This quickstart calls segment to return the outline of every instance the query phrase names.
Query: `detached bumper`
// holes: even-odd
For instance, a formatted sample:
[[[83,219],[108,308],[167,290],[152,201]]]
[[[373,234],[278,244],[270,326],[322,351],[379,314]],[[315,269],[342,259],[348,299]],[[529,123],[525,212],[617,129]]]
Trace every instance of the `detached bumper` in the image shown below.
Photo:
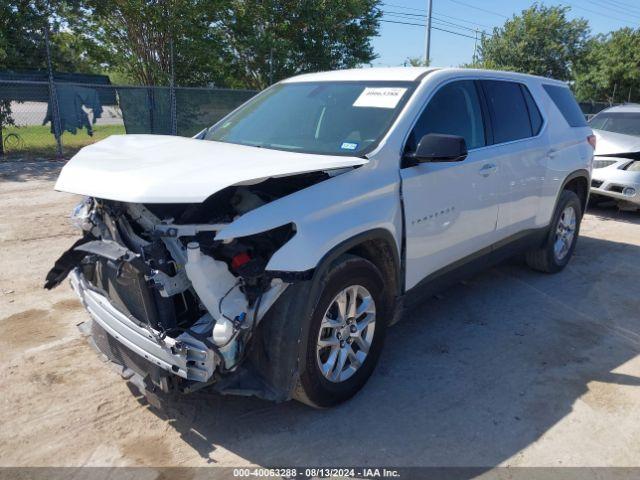
[[[126,316],[112,305],[108,298],[97,291],[88,283],[77,268],[70,273],[70,284],[91,316],[110,337],[118,342],[132,352],[156,367],[187,380],[204,382],[210,379],[213,374],[217,364],[214,352],[189,334],[185,333],[174,339],[169,337],[160,340],[160,333],[148,326]]]

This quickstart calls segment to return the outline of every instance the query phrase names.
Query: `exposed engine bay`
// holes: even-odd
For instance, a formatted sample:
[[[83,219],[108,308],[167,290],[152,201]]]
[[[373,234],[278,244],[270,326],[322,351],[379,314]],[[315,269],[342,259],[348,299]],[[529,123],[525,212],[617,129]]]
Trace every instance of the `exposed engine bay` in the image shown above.
[[[270,257],[297,233],[293,222],[256,235],[224,241],[216,240],[216,233],[242,215],[263,205],[327,179],[339,171],[307,173],[283,178],[272,178],[253,185],[227,187],[198,204],[137,204],[87,197],[74,210],[72,221],[84,232],[84,236],[62,255],[47,276],[45,288],[54,288],[70,274],[72,285],[95,321],[111,336],[155,365],[175,375],[182,391],[194,390],[192,383],[209,384],[236,370],[245,357],[256,327],[269,309],[286,289],[291,280],[265,270]],[[168,385],[156,385],[167,391]]]

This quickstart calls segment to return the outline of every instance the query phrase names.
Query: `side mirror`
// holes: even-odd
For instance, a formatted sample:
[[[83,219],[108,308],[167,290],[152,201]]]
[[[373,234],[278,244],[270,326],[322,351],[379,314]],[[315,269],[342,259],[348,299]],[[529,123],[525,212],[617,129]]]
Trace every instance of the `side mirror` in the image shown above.
[[[465,140],[461,136],[431,133],[422,137],[414,153],[405,153],[402,164],[403,168],[415,166],[421,163],[430,162],[452,162],[464,160],[468,154]]]

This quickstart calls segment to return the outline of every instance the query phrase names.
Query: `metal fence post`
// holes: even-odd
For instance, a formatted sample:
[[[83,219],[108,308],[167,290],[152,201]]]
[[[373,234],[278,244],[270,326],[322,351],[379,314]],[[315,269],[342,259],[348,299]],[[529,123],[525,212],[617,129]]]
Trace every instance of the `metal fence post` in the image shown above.
[[[4,156],[4,146],[3,131],[2,112],[0,112],[0,159],[5,157]]]
[[[54,79],[51,58],[50,50],[49,29],[47,24],[44,30],[48,72],[49,96],[50,97],[52,120],[51,118],[55,139],[56,139],[57,155],[58,159],[63,158],[63,151],[61,137],[62,136],[58,100]]]
[[[176,100],[175,83],[174,60],[174,48],[173,37],[170,40],[170,100],[171,132],[171,135],[177,135],[177,121]]]

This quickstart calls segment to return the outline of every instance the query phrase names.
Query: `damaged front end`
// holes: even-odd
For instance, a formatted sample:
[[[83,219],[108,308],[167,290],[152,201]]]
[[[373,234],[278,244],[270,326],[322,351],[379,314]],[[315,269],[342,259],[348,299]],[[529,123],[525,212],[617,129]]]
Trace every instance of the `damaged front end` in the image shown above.
[[[241,376],[246,386],[246,370],[242,366],[258,324],[288,286],[290,279],[283,279],[265,270],[270,257],[295,235],[295,225],[290,223],[259,234],[225,241],[216,240],[216,234],[239,216],[275,199],[328,178],[325,172],[301,175],[284,183],[271,180],[252,186],[227,187],[200,204],[142,204],[87,198],[77,207],[72,218],[85,235],[62,255],[47,276],[45,288],[54,288],[69,275],[72,286],[93,319],[90,333],[99,349],[112,361],[122,367],[122,373],[148,392],[153,390],[189,392],[210,385],[224,392],[244,393],[232,380]],[[282,396],[269,391],[269,385],[251,385],[246,392],[273,399]]]

